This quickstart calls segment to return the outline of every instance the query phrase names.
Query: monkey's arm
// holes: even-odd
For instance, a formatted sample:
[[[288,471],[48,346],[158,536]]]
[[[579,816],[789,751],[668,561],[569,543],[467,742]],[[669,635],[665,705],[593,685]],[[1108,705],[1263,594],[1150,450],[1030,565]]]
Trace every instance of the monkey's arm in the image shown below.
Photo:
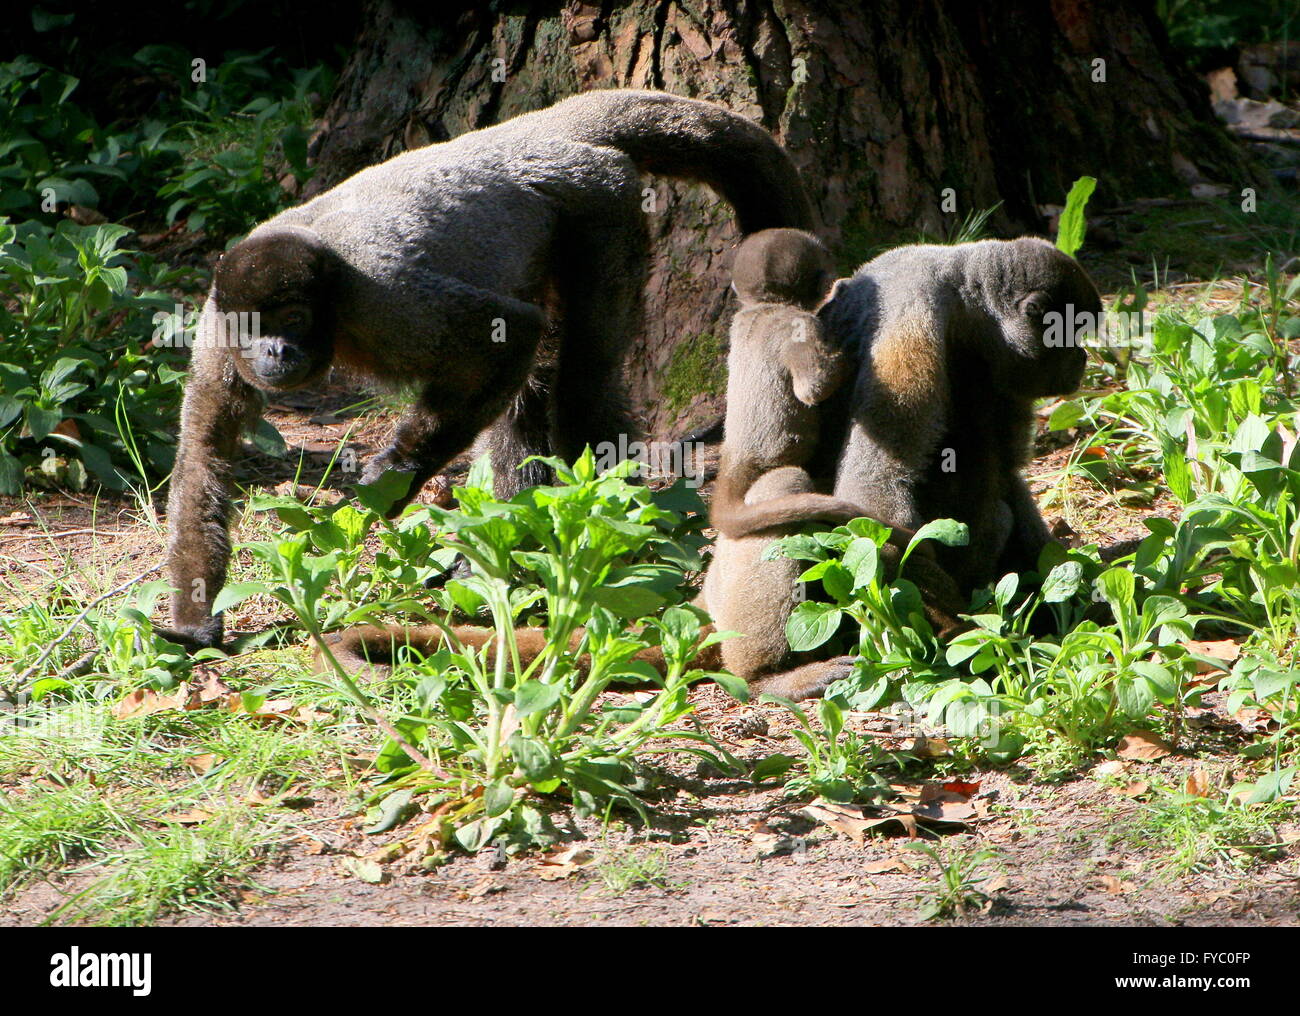
[[[1036,569],[1039,555],[1045,546],[1054,540],[1023,477],[1016,473],[1012,478],[1006,497],[1006,502],[1011,514],[1010,532],[999,562],[1002,571],[1024,571]]]
[[[210,614],[210,605],[225,581],[230,548],[228,529],[230,509],[231,464],[238,449],[241,432],[261,411],[261,397],[237,375],[230,357],[240,353],[221,347],[214,300],[208,299],[198,323],[181,413],[181,437],[171,481],[168,508],[170,536],[166,564],[172,586],[171,615],[179,640],[191,648],[220,645],[223,633],[222,616]]]
[[[828,341],[821,321],[814,314],[800,314],[793,323],[793,334],[782,344],[781,351],[783,364],[789,372],[794,393],[800,402],[808,406],[818,405],[830,396],[844,380],[847,373],[848,361],[842,352]]]
[[[917,508],[914,489],[927,469],[934,468],[938,443],[945,429],[950,398],[944,360],[944,320],[938,306],[914,306],[882,327],[864,355],[855,392],[849,433],[840,460],[833,494],[861,507],[865,513],[892,527],[917,529],[925,522]]]

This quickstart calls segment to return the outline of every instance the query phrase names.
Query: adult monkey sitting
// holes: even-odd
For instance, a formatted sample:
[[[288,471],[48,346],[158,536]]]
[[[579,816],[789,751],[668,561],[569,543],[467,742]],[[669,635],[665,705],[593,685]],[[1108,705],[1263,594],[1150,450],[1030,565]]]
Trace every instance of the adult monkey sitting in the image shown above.
[[[208,608],[225,580],[229,554],[230,468],[241,430],[260,410],[259,391],[282,392],[309,384],[337,365],[383,386],[419,385],[418,402],[401,421],[391,444],[368,463],[360,479],[370,483],[389,468],[413,474],[409,497],[492,422],[493,465],[507,495],[528,482],[515,468],[530,453],[575,457],[585,446],[636,434],[624,404],[620,374],[625,350],[639,323],[648,256],[639,170],[699,180],[715,188],[734,206],[742,233],[774,227],[810,228],[812,213],[792,162],[763,128],[714,104],[654,92],[610,90],[588,93],[450,141],[399,155],[260,225],[221,259],[198,326],[170,495],[168,564],[175,635],[189,646],[220,645],[224,625]],[[544,332],[546,357],[534,358]]]
[[[858,376],[848,398],[836,403],[845,436],[839,453],[834,493],[890,526],[913,530],[936,518],[952,518],[969,524],[969,546],[934,549],[939,562],[965,592],[1009,572],[1035,569],[1040,551],[1052,539],[1021,474],[1032,447],[1034,399],[1074,392],[1082,377],[1087,355],[1078,333],[1100,321],[1101,305],[1097,289],[1079,264],[1045,240],[1027,237],[947,246],[918,245],[896,248],[863,265],[850,279],[840,281],[822,316],[829,331],[858,352]]]

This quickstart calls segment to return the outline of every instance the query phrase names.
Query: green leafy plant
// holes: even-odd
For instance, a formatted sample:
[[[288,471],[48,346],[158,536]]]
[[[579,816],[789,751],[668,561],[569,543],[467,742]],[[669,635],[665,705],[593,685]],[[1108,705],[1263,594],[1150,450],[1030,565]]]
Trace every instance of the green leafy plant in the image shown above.
[[[23,56],[0,65],[0,156],[0,214],[51,218],[54,210],[46,200],[95,208],[119,207],[138,199],[151,199],[164,180],[167,169],[180,161],[181,140],[169,137],[169,127],[160,120],[147,120],[134,127],[100,125],[77,105],[74,98],[81,81]]]
[[[792,766],[800,770],[786,780],[785,791],[788,796],[814,796],[841,803],[879,800],[888,790],[888,785],[878,771],[883,755],[872,741],[844,731],[844,713],[832,699],[826,697],[816,705],[820,727],[814,726],[803,708],[793,702],[772,696],[763,696],[785,706],[799,723],[793,734],[806,750],[806,758],[798,761],[783,755],[770,756],[755,767],[754,778],[758,781],[785,774]]]
[[[923,598],[916,586],[905,577],[907,561],[921,541],[934,540],[949,545],[963,545],[969,537],[965,526],[950,520],[937,520],[922,527],[913,537],[899,559],[899,577],[890,583],[879,549],[888,541],[890,529],[865,517],[828,531],[798,534],[775,541],[765,554],[813,562],[798,578],[803,583],[819,582],[828,596],[828,601],[805,600],[795,609],[787,625],[787,638],[792,649],[798,652],[816,650],[833,640],[846,617],[858,623],[857,661],[851,680],[834,684],[826,693],[854,709],[870,709],[887,700],[891,675],[907,669],[917,679],[928,676],[927,662],[940,659],[939,644],[925,615]]]
[[[19,493],[28,478],[84,486],[86,469],[108,488],[126,490],[133,469],[142,464],[154,478],[167,474],[174,455],[174,419],[180,393],[178,358],[168,350],[149,347],[152,314],[172,307],[173,299],[156,287],[175,281],[175,276],[131,261],[131,252],[118,246],[129,230],[116,224],[81,226],[65,219],[52,229],[33,221],[16,226],[0,222],[0,373],[0,493]],[[129,285],[134,272],[138,292]]]
[[[905,849],[916,851],[928,859],[937,870],[938,874],[933,892],[927,896],[918,898],[920,914],[925,920],[937,920],[955,917],[971,910],[987,910],[993,901],[986,890],[994,874],[986,869],[999,859],[999,855],[992,849],[965,850],[958,843],[947,844],[940,848],[925,842],[911,842],[904,845]]]
[[[606,845],[605,852],[598,863],[597,870],[607,892],[618,897],[636,888],[654,888],[664,890],[675,888],[669,875],[668,850],[662,846],[635,845],[619,848]]]
[[[1191,695],[1186,682],[1193,664],[1182,644],[1193,635],[1194,623],[1184,604],[1171,596],[1149,595],[1139,600],[1139,587],[1133,571],[1117,567],[1104,570],[1096,580],[1096,595],[1109,606],[1115,624],[1103,626],[1086,619],[1058,638],[1035,638],[1023,629],[1024,605],[1004,616],[1015,595],[1016,576],[1004,578],[995,597],[996,612],[970,615],[977,627],[952,639],[945,653],[949,665],[964,665],[978,680],[953,679],[937,687],[927,700],[931,722],[944,721],[957,735],[976,736],[994,719],[1006,740],[1005,722],[1043,726],[1080,745],[1099,745],[1127,727],[1145,720],[1157,704],[1168,707],[1177,718]],[[1036,597],[1050,604],[1066,600],[1076,594],[1084,576],[1076,561],[1067,561],[1053,568]],[[1005,751],[1012,745],[1005,743],[994,750]]]
[[[270,49],[255,53],[228,53],[210,69],[208,79],[179,97],[183,118],[175,126],[183,140],[182,163],[158,191],[159,197],[172,199],[165,212],[169,224],[185,213],[189,230],[203,229],[223,235],[240,233],[284,207],[288,198],[270,167],[285,166],[300,186],[312,174],[307,162],[307,142],[312,113],[310,95],[328,94],[333,82],[327,68],[289,69],[271,55]],[[189,71],[189,55],[171,47],[148,47],[136,55],[137,61],[165,72]]]
[[[682,499],[680,489],[656,493],[625,480],[626,467],[598,476],[589,450],[572,467],[547,459],[561,481],[558,486],[532,488],[503,503],[491,495],[491,470],[480,461],[457,492],[460,510],[411,509],[430,525],[437,547],[464,556],[472,574],[426,594],[438,610],[431,612],[406,588],[399,603],[378,599],[346,611],[325,602],[349,552],[318,524],[284,539],[248,547],[272,577],[224,591],[214,609],[231,605],[256,592],[269,593],[289,607],[329,660],[333,657],[322,637],[322,618],[348,625],[373,620],[397,606],[406,614],[424,615],[446,632],[447,646],[423,661],[400,664],[392,679],[411,688],[414,703],[392,723],[382,723],[389,736],[376,765],[391,777],[390,790],[412,789],[431,794],[439,820],[462,848],[475,851],[493,842],[539,843],[552,836],[545,803],[562,795],[583,815],[612,799],[643,812],[636,758],[648,749],[693,751],[721,765],[702,733],[677,726],[692,710],[685,696],[690,685],[708,675],[691,662],[720,636],[703,634],[701,614],[676,603],[686,573],[668,560],[698,560],[670,535],[685,522],[669,505]],[[457,612],[485,618],[496,633],[493,646],[477,652],[459,643],[451,620]],[[547,647],[529,663],[521,658],[515,628],[532,609],[542,618]],[[614,682],[648,683],[658,689],[648,700],[603,698]],[[368,715],[382,720],[379,710],[335,661],[336,678]],[[371,489],[360,492],[368,512],[383,527],[402,532],[380,517],[393,496]],[[664,675],[636,655],[656,647],[664,661]],[[637,558],[653,546],[660,563],[638,563]]]
[[[1279,856],[1282,847],[1276,825],[1294,810],[1290,805],[1280,802],[1251,802],[1235,790],[1226,793],[1211,791],[1211,796],[1189,793],[1159,781],[1152,788],[1152,800],[1142,803],[1136,815],[1120,823],[1113,838],[1144,845],[1160,843],[1162,855],[1154,864],[1157,878],[1167,879],[1218,866],[1239,869],[1262,857]]]

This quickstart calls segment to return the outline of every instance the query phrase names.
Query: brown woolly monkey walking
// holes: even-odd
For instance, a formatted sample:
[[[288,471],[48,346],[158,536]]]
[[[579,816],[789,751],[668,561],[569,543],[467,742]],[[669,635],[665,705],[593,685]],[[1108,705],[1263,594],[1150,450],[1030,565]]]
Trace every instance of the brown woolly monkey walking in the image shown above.
[[[260,412],[259,392],[280,392],[306,385],[336,365],[383,386],[416,386],[418,397],[389,446],[368,463],[360,479],[369,483],[390,468],[412,474],[411,495],[493,421],[493,462],[503,496],[544,478],[515,468],[531,453],[575,458],[584,447],[634,437],[620,378],[624,352],[638,328],[648,256],[640,170],[699,180],[715,188],[734,206],[741,231],[811,226],[810,209],[793,164],[763,128],[714,104],[655,92],[608,90],[586,93],[504,123],[398,156],[259,226],[221,260],[200,319],[183,407],[180,445],[170,493],[168,571],[173,586],[172,617],[179,638],[191,646],[220,644],[224,626],[209,607],[225,580],[229,553],[230,473],[241,430]],[[550,364],[541,372],[534,357],[544,333]]]
[[[1076,390],[1087,359],[1078,334],[1097,322],[1102,308],[1097,290],[1080,265],[1044,239],[1022,238],[944,246],[922,245],[896,248],[863,265],[853,277],[840,283],[822,315],[829,331],[859,361],[856,382],[837,405],[838,423],[825,424],[844,436],[836,470],[835,495],[860,505],[868,515],[894,527],[913,530],[936,518],[954,518],[970,526],[969,546],[935,548],[938,560],[964,591],[979,587],[1011,571],[1032,570],[1051,537],[1021,473],[1032,449],[1034,400]]]

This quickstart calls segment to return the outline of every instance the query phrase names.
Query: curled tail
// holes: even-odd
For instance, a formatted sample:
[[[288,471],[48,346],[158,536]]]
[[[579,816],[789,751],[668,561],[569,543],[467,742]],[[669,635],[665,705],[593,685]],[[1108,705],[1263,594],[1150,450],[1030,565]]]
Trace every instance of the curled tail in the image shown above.
[[[743,234],[784,226],[808,230],[815,228],[811,206],[792,160],[763,127],[714,103],[659,92],[635,90],[596,90],[573,96],[540,114],[557,121],[555,131],[580,142],[614,148],[626,154],[643,170],[662,175],[698,180],[718,191],[734,208]]]
[[[812,491],[810,477],[800,466],[782,466],[758,473],[760,467],[742,457],[739,462],[724,443],[719,469],[719,475],[710,509],[710,521],[723,537],[737,539],[768,530],[816,521],[840,524],[867,514],[859,505],[837,497]]]
[[[722,535],[731,538],[738,538],[772,529],[813,521],[843,523],[862,516],[866,513],[860,507],[836,497],[817,493],[787,495],[750,505],[742,503],[733,505],[727,511],[719,511],[716,506],[713,513],[715,526]]]

